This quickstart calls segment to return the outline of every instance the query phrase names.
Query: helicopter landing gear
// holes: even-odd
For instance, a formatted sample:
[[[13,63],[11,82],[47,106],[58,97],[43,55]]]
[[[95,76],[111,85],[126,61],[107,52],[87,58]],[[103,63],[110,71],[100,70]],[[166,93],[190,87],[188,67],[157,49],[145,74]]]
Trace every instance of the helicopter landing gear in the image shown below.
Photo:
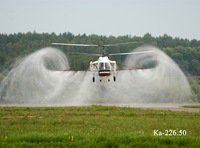
[[[113,77],[114,83],[116,80],[116,76]]]
[[[92,77],[92,82],[95,82],[95,77]],[[114,76],[113,79],[114,83],[116,80],[116,76]],[[111,79],[109,78],[106,80],[109,82],[111,82]],[[104,80],[100,79],[99,78],[99,82],[102,82]]]

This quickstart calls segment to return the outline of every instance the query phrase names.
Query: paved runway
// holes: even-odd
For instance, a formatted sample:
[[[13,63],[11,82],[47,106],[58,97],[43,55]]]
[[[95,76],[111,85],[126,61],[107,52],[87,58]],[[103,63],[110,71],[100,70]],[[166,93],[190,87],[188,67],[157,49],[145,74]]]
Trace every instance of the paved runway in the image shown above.
[[[110,106],[125,107],[136,108],[147,109],[164,110],[181,111],[191,112],[195,112],[200,113],[200,108],[195,108],[195,106],[200,106],[200,103],[187,103],[182,104],[164,103],[140,103],[122,104],[118,103],[114,104],[99,103],[97,104],[93,104],[77,105],[80,106],[89,106],[93,105]],[[52,105],[38,104],[31,104],[33,105],[27,104],[29,105],[21,104],[8,104],[2,103],[4,104],[0,104],[0,106],[5,107],[5,106],[8,107],[56,107],[73,106],[78,106],[74,104],[73,105],[57,104],[56,105],[50,104]]]
[[[97,104],[99,105],[103,105],[125,107],[138,108],[147,109],[164,110],[181,111],[191,112],[195,112],[200,113],[200,108],[195,108],[190,106],[200,106],[200,104],[198,103],[179,104],[167,103],[134,103],[132,104]],[[187,107],[184,107],[185,106]]]

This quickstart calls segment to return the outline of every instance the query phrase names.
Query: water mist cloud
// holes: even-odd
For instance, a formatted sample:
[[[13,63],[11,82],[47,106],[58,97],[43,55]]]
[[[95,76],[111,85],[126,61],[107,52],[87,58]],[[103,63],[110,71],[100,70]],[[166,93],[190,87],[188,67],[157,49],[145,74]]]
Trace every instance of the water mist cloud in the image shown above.
[[[55,104],[66,105],[80,105],[102,103],[168,103],[177,102],[175,103],[189,102],[193,101],[191,90],[190,86],[185,76],[175,62],[159,49],[151,46],[141,46],[133,51],[147,51],[151,50],[156,52],[145,54],[129,55],[124,63],[129,67],[135,68],[144,67],[148,67],[148,69],[129,70],[117,71],[117,82],[108,82],[107,80],[92,82],[92,72],[88,71],[61,71],[69,68],[67,57],[58,49],[49,47],[40,50],[20,60],[0,83],[0,92],[5,102],[13,104],[36,104],[51,105]]]

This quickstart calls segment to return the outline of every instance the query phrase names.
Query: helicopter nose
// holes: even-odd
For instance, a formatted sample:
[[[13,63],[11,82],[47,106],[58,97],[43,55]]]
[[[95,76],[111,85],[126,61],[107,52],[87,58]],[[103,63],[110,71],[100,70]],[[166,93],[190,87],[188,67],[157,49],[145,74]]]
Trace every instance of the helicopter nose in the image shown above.
[[[110,74],[110,71],[99,71],[99,76],[110,76],[111,72]]]

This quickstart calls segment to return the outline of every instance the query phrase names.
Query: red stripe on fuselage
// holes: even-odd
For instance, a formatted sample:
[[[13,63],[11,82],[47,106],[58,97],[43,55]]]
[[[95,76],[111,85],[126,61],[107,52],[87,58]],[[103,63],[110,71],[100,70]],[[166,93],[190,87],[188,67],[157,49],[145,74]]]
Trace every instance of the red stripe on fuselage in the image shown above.
[[[110,76],[111,72],[110,74],[110,71],[100,71],[99,74],[99,76]]]

